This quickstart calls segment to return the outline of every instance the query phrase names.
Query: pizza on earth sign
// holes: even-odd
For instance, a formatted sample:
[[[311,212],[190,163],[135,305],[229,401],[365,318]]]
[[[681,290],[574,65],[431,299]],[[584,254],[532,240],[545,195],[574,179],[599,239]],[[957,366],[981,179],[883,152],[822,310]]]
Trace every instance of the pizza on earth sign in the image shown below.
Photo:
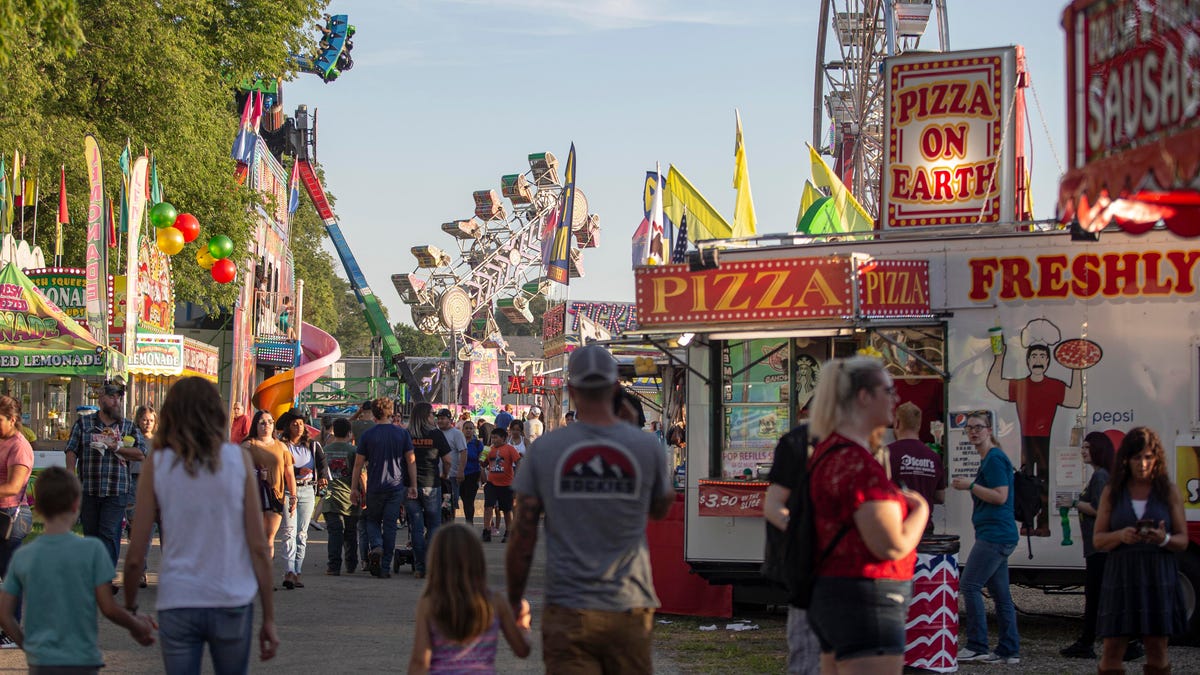
[[[997,49],[906,55],[886,59],[887,89],[885,123],[886,151],[880,213],[885,228],[958,225],[976,223],[998,223],[1020,215],[1014,212],[1014,166],[1019,167],[1023,182],[1023,162],[1014,165],[1014,155],[1021,155],[1018,134],[1011,133],[1017,66],[1022,57],[1019,46]]]

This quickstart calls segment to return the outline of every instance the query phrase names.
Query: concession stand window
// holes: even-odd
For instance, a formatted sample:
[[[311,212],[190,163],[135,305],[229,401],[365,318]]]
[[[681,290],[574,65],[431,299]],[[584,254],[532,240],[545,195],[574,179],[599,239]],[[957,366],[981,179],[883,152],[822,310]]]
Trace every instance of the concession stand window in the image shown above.
[[[711,444],[710,479],[764,481],[769,471],[775,446],[782,434],[808,417],[808,408],[824,364],[832,357],[843,358],[863,352],[881,358],[895,379],[900,401],[913,401],[923,412],[922,436],[928,436],[929,421],[945,419],[945,326],[939,323],[922,326],[849,328],[777,333],[711,334],[711,353],[718,378],[713,383],[714,409],[719,411],[712,421],[714,435],[720,442]]]

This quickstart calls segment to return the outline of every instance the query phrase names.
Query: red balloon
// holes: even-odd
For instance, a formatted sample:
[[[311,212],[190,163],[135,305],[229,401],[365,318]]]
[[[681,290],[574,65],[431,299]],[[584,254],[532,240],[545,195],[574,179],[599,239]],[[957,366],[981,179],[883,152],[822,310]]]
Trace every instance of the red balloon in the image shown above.
[[[237,270],[236,265],[232,260],[226,258],[215,262],[211,270],[211,275],[214,280],[221,284],[226,284],[232,282],[236,277]]]
[[[185,242],[190,242],[194,240],[198,237],[200,230],[200,226],[198,220],[194,215],[187,213],[182,213],[177,216],[174,227],[180,231],[183,235]]]

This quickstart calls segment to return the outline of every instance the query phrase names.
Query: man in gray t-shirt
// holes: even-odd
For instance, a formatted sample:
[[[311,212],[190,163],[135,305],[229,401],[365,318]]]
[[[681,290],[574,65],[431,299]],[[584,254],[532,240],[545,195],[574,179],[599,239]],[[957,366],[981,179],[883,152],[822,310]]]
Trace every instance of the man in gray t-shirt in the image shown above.
[[[465,453],[467,446],[464,434],[454,426],[453,415],[449,409],[443,408],[438,412],[436,417],[437,425],[451,448],[451,466],[449,478],[451,492],[444,495],[444,501],[449,501],[449,520],[453,521],[460,499],[460,483],[464,476]]]
[[[645,531],[648,517],[664,518],[674,500],[663,453],[656,438],[614,417],[612,401],[617,389],[617,363],[604,348],[592,345],[573,351],[568,364],[568,389],[578,414],[576,423],[544,435],[527,450],[514,484],[516,511],[505,558],[509,601],[520,611],[537,537],[538,519],[546,514],[546,610],[542,620],[544,660],[547,672],[571,672],[597,669],[606,673],[652,673],[651,637],[654,609],[659,605],[654,589]]]

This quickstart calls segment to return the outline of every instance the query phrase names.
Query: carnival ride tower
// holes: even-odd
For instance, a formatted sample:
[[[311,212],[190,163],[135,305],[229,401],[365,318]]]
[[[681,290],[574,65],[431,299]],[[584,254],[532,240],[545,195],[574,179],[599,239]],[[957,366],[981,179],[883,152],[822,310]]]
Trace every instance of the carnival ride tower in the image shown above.
[[[554,297],[565,293],[565,287],[542,277],[546,254],[544,243],[549,241],[560,219],[564,190],[555,156],[548,151],[528,155],[529,169],[526,173],[503,175],[499,190],[485,189],[473,192],[474,216],[441,224],[441,230],[453,239],[458,251],[457,258],[433,244],[412,247],[417,264],[413,272],[392,274],[392,280],[403,302],[411,307],[413,324],[423,333],[441,336],[461,359],[470,347],[465,343],[460,350],[459,336],[504,351],[505,345],[495,322],[495,312],[502,312],[512,323],[527,324],[534,321],[529,302],[538,295]],[[598,244],[599,217],[589,213],[586,195],[576,189],[570,221],[574,242],[570,250],[570,277],[583,277],[583,250]]]
[[[938,51],[949,50],[949,26],[946,11],[946,0],[821,0],[818,26],[813,111],[813,146],[834,159],[834,169],[869,214],[878,221],[881,175],[885,151],[883,59],[916,49],[933,50],[929,33],[932,27]]]

